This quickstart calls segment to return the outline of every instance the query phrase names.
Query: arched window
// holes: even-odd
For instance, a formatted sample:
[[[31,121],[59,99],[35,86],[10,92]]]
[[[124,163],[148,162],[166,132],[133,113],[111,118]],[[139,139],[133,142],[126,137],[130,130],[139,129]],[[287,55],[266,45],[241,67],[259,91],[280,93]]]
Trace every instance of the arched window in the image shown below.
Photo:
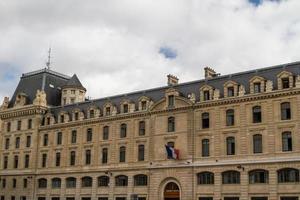
[[[283,168],[285,169],[281,169],[277,171],[278,175],[278,182],[281,183],[295,182],[299,182],[299,171],[298,169],[288,168]]]
[[[232,109],[230,109],[226,111],[226,125],[229,126],[233,126],[234,124],[234,110]]]
[[[92,177],[85,176],[87,177],[84,177],[81,179],[82,183],[82,187],[92,187],[92,180],[93,182]]]
[[[285,132],[283,132],[282,135],[282,151],[292,151],[292,136],[291,132],[287,131]]]
[[[262,153],[262,135],[260,134],[257,134],[253,135],[253,153]]]
[[[208,128],[209,128],[209,124],[210,126],[209,121],[209,113],[205,112],[206,113],[202,113],[202,127],[203,129]]]
[[[61,179],[59,178],[53,178],[52,181],[52,188],[60,188],[61,186]]]
[[[105,187],[109,186],[109,177],[107,176],[101,176],[99,177],[98,178],[98,187]]]
[[[288,102],[283,102],[285,103],[281,103],[281,120],[287,120],[291,119],[291,112],[290,103]]]
[[[148,178],[147,175],[139,174],[140,175],[135,175],[134,178],[134,185],[137,186],[147,186],[147,182]]]
[[[124,175],[118,175],[120,176],[116,176],[115,179],[115,185],[118,186],[127,186],[128,184],[128,177]]]
[[[121,124],[120,131],[120,138],[125,138],[127,133],[127,125],[125,124]]]
[[[202,142],[202,157],[208,157],[209,155],[209,139],[203,139]]]
[[[227,155],[234,155],[235,153],[235,138],[233,137],[227,137],[226,140],[227,151]]]
[[[198,173],[197,176],[198,184],[214,184],[214,174],[210,172],[200,172],[202,173]]]
[[[261,183],[268,183],[268,171],[261,169],[255,169],[257,170],[253,170],[249,172],[249,182],[250,184]]]
[[[120,147],[119,154],[119,162],[125,162],[126,160],[126,148],[127,147],[124,146]]]
[[[70,177],[66,178],[66,188],[76,188],[76,178],[74,177]]]
[[[41,188],[47,188],[47,179],[43,178],[39,178],[41,179],[38,179],[38,187]]]
[[[168,132],[174,132],[175,130],[175,118],[173,117],[169,117],[168,120]]]
[[[142,143],[141,145],[138,145],[138,161],[144,161],[145,157],[145,147]]]
[[[109,138],[109,126],[104,126],[103,129],[103,140],[108,140]]]
[[[226,171],[222,173],[222,183],[225,184],[239,184],[240,182],[240,172],[236,171]]]
[[[261,108],[260,106],[256,106],[252,108],[253,123],[260,123],[262,121]]]

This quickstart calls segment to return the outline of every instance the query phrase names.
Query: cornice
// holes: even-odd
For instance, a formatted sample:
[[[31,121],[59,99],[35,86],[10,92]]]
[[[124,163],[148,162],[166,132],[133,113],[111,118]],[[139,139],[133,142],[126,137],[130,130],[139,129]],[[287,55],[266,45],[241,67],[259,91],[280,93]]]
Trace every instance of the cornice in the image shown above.
[[[26,116],[30,115],[41,114],[41,115],[45,114],[48,109],[47,107],[41,106],[31,105],[27,105],[29,106],[25,106],[17,108],[13,108],[0,111],[0,119],[6,119],[10,118]]]
[[[232,98],[225,98],[217,100],[211,100],[203,102],[197,102],[194,104],[181,107],[169,108],[163,110],[151,111],[142,111],[131,113],[113,116],[105,116],[98,118],[86,119],[79,121],[72,121],[64,123],[61,123],[43,126],[38,129],[41,131],[46,130],[59,129],[74,126],[79,126],[92,124],[96,123],[113,121],[141,117],[151,116],[151,115],[168,113],[172,112],[176,112],[195,109],[212,107],[225,105],[236,104],[246,102],[256,101],[261,100],[270,99],[287,96],[292,96],[300,94],[300,88],[294,88],[287,90],[279,90],[266,93],[267,92],[256,94],[249,94],[244,96]]]

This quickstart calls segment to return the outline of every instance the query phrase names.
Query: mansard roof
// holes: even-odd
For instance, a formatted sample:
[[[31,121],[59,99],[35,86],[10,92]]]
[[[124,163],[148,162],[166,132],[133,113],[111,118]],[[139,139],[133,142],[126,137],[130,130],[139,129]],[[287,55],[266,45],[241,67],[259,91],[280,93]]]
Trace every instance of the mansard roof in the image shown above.
[[[165,97],[165,91],[169,88],[174,88],[179,91],[181,96],[188,97],[189,94],[194,93],[196,96],[196,101],[200,100],[199,88],[205,85],[209,85],[215,88],[220,90],[221,97],[224,97],[223,91],[224,83],[230,80],[236,82],[241,85],[244,85],[246,93],[250,93],[250,88],[249,81],[252,77],[256,76],[260,76],[265,78],[265,79],[273,81],[274,85],[274,90],[278,89],[277,88],[277,79],[276,75],[285,70],[290,72],[296,75],[300,75],[300,62],[296,62],[258,69],[232,74],[214,77],[209,79],[204,79],[183,83],[177,85],[161,87],[139,91],[134,92],[126,94],[122,94],[103,98],[95,99],[79,103],[66,105],[64,106],[59,106],[51,108],[50,111],[56,114],[63,110],[69,112],[69,113],[76,108],[78,108],[84,112],[86,112],[88,107],[92,105],[102,108],[108,101],[117,106],[119,106],[121,101],[125,99],[135,103],[137,108],[138,106],[139,97],[144,96],[148,97],[155,102],[160,100]]]
[[[75,73],[63,87],[64,88],[77,88],[81,89],[86,90],[81,83],[76,74]]]

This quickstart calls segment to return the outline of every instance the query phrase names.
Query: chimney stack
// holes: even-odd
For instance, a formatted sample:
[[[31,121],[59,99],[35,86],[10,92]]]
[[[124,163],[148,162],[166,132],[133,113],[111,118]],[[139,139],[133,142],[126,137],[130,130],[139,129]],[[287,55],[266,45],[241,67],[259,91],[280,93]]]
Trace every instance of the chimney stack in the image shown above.
[[[177,85],[179,80],[176,76],[169,74],[168,76],[167,74],[168,80],[168,86],[172,86]]]
[[[205,72],[205,79],[211,78],[221,75],[219,73],[215,73],[217,72],[213,69],[209,67],[206,67],[204,68]]]

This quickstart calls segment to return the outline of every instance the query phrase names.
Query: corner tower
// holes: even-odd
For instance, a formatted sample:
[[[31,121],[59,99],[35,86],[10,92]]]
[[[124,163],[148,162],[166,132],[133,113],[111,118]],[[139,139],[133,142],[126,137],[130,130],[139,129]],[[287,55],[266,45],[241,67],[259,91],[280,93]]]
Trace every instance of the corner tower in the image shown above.
[[[85,97],[86,89],[83,87],[76,74],[74,74],[70,80],[62,87],[61,104],[64,105],[66,105],[85,101]]]

